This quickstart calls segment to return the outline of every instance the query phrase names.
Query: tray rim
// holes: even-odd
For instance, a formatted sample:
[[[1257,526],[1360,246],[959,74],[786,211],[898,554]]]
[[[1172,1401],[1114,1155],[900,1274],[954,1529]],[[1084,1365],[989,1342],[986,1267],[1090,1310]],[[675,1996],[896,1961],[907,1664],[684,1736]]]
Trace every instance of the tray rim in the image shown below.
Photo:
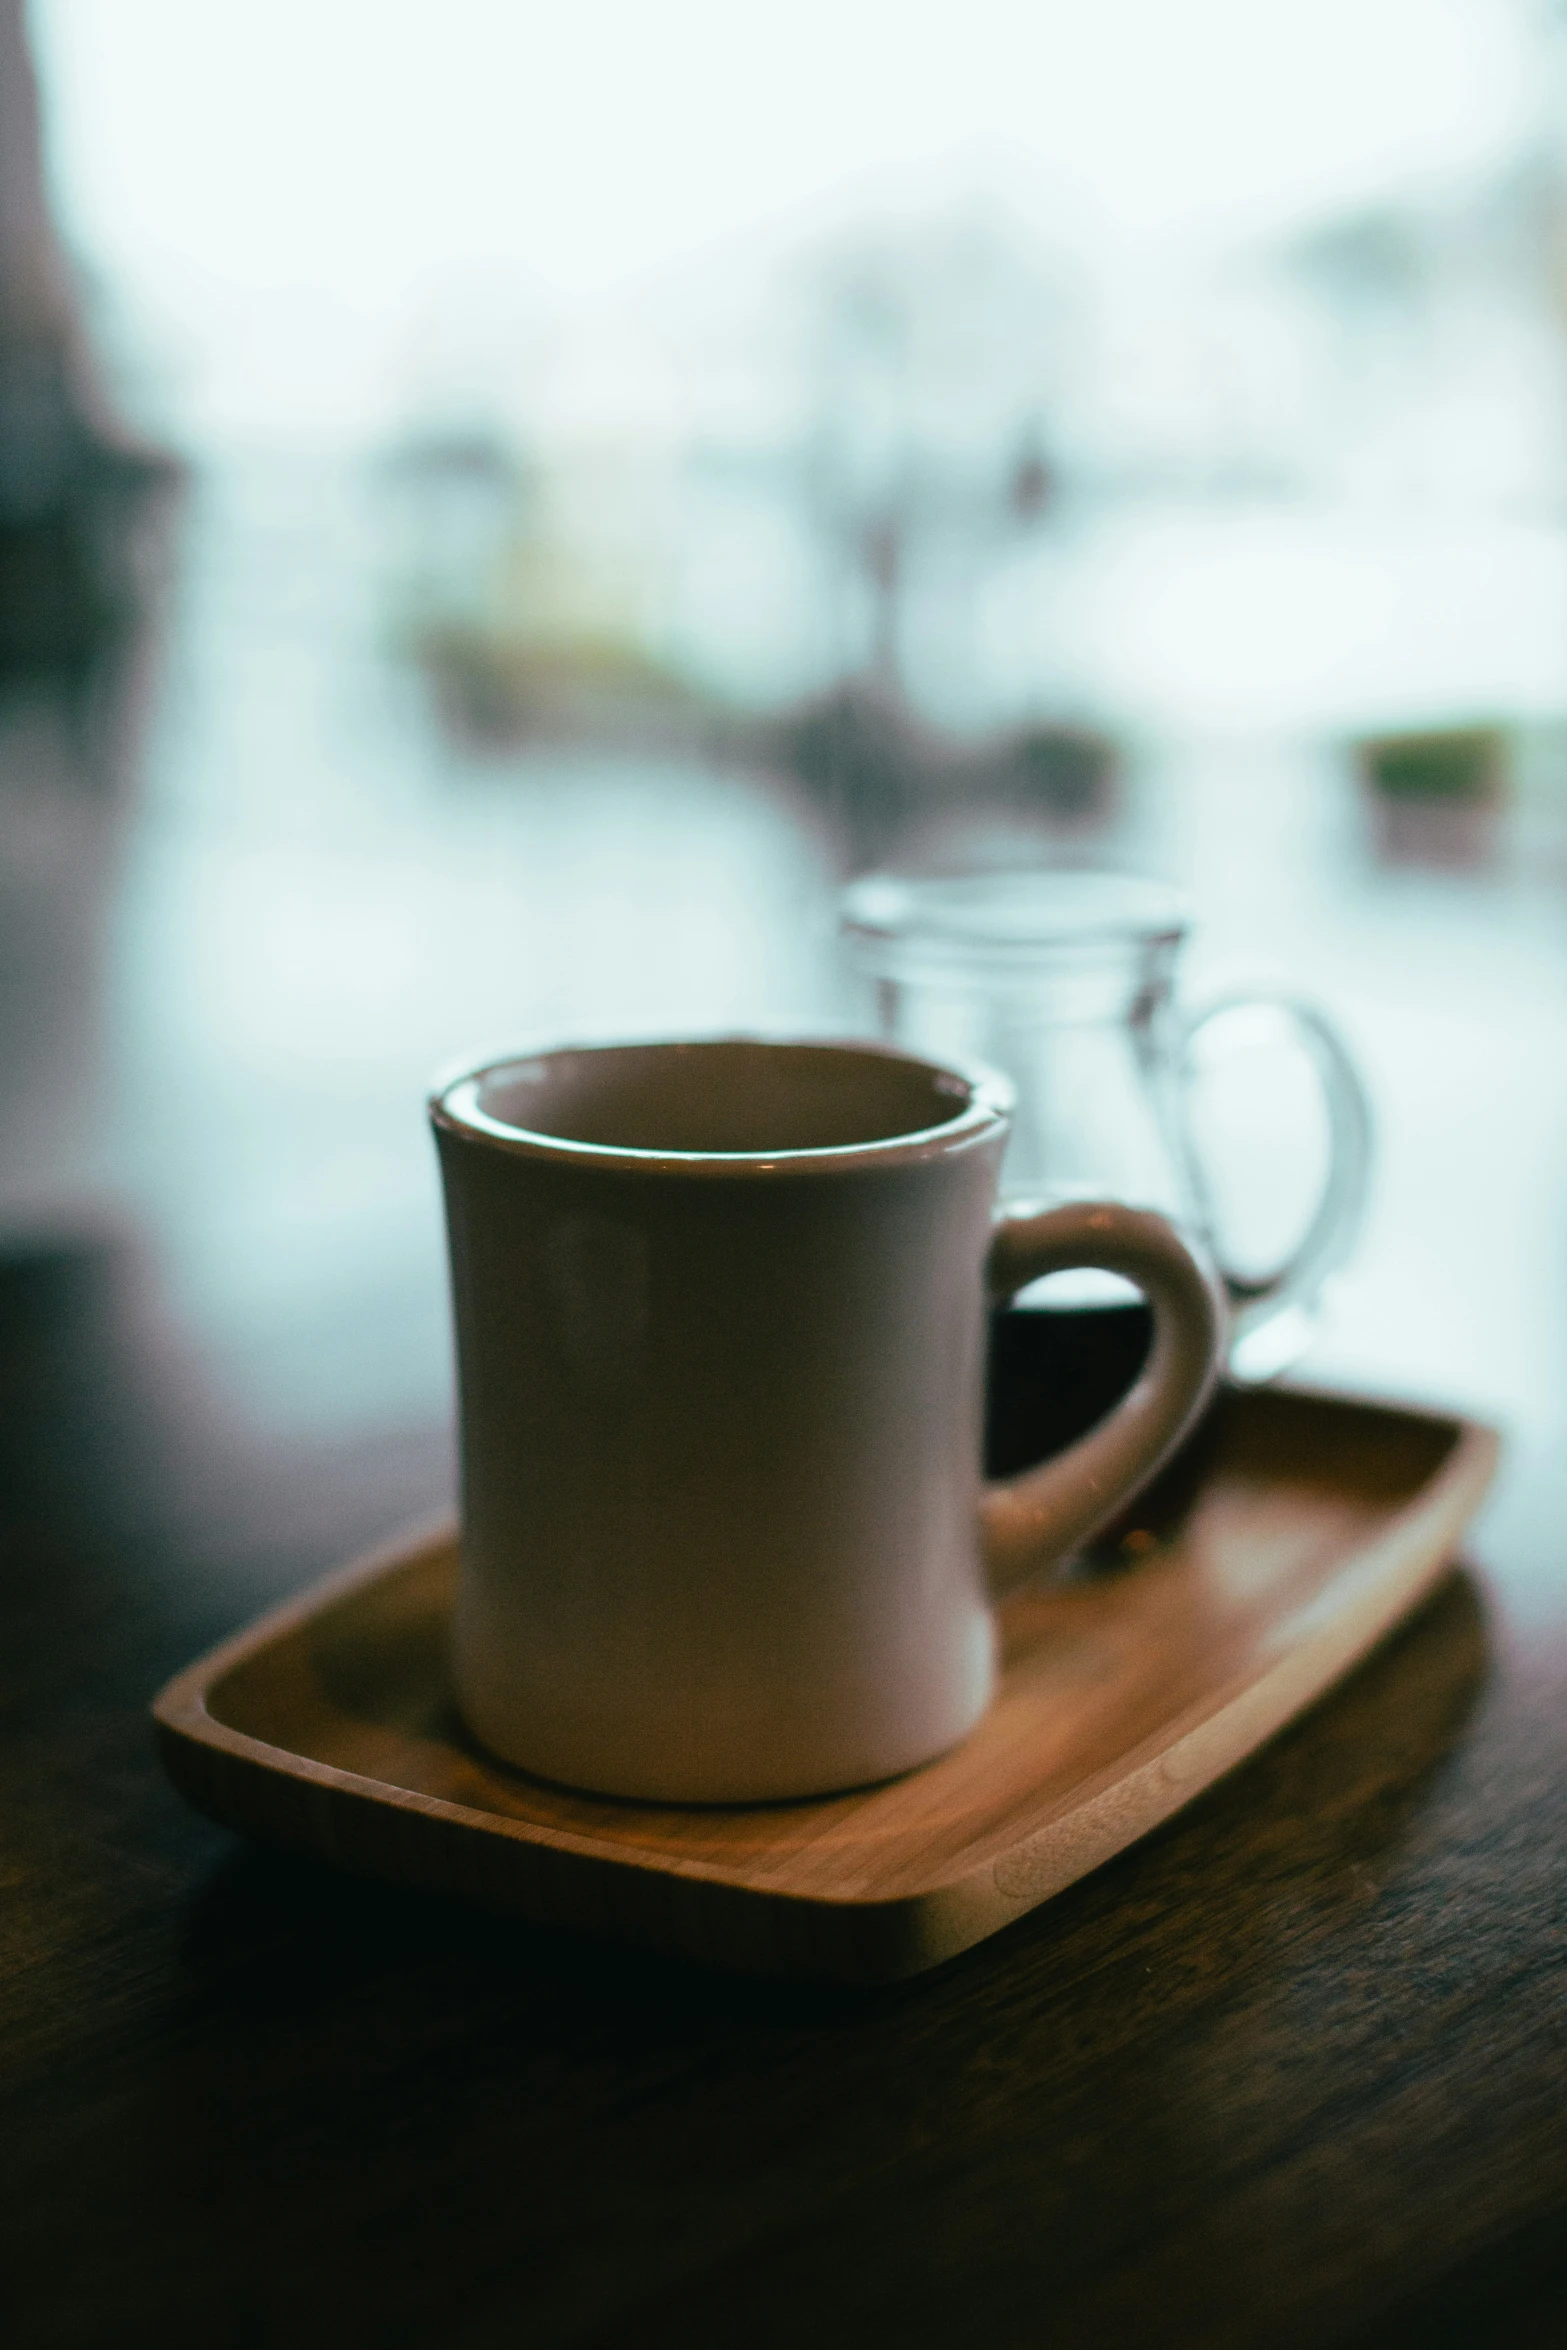
[[[209,1711],[207,1693],[241,1665],[364,1588],[459,1540],[457,1512],[428,1513],[309,1584],[203,1653],[164,1684],[150,1707],[166,1770],[186,1799],[240,1833],[267,1835],[209,1799],[206,1758],[219,1756],[241,1784],[288,1782],[332,1806],[420,1816],[429,1826],[654,1881],[675,1877],[760,1914],[880,1922],[890,1962],[870,1968],[834,1964],[766,1965],[765,1970],[881,1980],[922,1970],[998,1930],[1152,1831],[1324,1697],[1408,1614],[1449,1568],[1459,1539],[1494,1475],[1503,1439],[1494,1426],[1439,1407],[1295,1382],[1262,1390],[1313,1404],[1425,1424],[1452,1438],[1443,1460],[1368,1540],[1349,1551],[1326,1591],[1353,1574],[1368,1584],[1370,1605],[1292,1643],[1260,1674],[1253,1665],[1205,1689],[1186,1707],[1071,1789],[1012,1846],[976,1862],[955,1858],[949,1872],[923,1886],[890,1893],[808,1892],[758,1881],[744,1866],[641,1847],[625,1837],[623,1805],[613,1834],[521,1819],[330,1764],[232,1727]],[[427,1871],[379,1868],[337,1845],[324,1814],[311,1837],[281,1840],[326,1852],[341,1866],[411,1885],[432,1883]],[[623,1922],[619,1929],[697,1955],[755,1967],[759,1960],[700,1948],[691,1931],[653,1932]],[[498,1888],[478,1897],[546,1921],[576,1923],[549,1899],[520,1899]]]

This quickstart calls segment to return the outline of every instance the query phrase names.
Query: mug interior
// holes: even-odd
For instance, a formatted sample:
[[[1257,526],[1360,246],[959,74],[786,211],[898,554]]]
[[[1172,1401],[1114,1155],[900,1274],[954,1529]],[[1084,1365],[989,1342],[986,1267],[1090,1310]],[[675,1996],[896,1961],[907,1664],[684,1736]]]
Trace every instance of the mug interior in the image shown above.
[[[867,1047],[726,1039],[574,1048],[496,1065],[446,1096],[449,1109],[462,1115],[461,1093],[485,1123],[522,1134],[595,1147],[660,1153],[759,1156],[861,1146],[925,1132],[958,1121],[975,1105],[975,1087],[962,1076],[934,1065]]]

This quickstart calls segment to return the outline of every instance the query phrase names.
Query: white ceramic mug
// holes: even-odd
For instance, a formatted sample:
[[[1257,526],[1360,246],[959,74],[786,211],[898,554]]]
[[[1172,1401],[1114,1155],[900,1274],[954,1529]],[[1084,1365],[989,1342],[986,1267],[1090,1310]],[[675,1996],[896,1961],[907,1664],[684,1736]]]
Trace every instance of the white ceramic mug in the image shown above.
[[[994,1225],[994,1198],[1010,1099],[1004,1079],[939,1066],[885,1046],[731,1039],[568,1048],[487,1066],[445,1086],[431,1104],[447,1199],[461,1404],[462,1568],[453,1640],[456,1696],[474,1734],[498,1756],[548,1779],[623,1797],[695,1803],[800,1797],[872,1782],[920,1764],[960,1741],[984,1711],[994,1683],[993,1592],[1078,1544],[1159,1467],[1202,1408],[1220,1361],[1225,1314],[1212,1276],[1163,1217],[1117,1205],[1069,1205]],[[1087,1264],[1129,1276],[1153,1302],[1156,1338],[1143,1376],[1107,1421],[1063,1456],[1000,1487],[980,1482],[984,1308],[1048,1272]]]

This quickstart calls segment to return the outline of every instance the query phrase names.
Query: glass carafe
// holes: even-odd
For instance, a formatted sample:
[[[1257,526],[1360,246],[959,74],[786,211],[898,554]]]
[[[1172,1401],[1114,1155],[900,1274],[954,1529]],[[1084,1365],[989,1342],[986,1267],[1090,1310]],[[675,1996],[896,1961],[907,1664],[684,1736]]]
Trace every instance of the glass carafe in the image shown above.
[[[1018,1105],[1001,1187],[1008,1204],[1103,1197],[1160,1210],[1205,1244],[1224,1271],[1209,1171],[1195,1140],[1192,1078],[1210,1023],[1245,1004],[1266,1004],[1289,1024],[1320,1082],[1325,1113],[1326,1174],[1319,1200],[1288,1260],[1262,1274],[1225,1271],[1233,1311],[1232,1375],[1246,1380],[1275,1375],[1304,1345],[1324,1282],[1351,1250],[1362,1218],[1368,1169],[1369,1117],[1363,1089],[1339,1039],[1317,1011],[1288,999],[1229,997],[1194,1014],[1177,1003],[1174,980],[1189,921],[1185,899],[1164,883],[1114,873],[1010,871],[924,877],[865,876],[843,898],[843,935],[855,965],[874,988],[876,1026],[903,1046],[987,1062],[1013,1080]],[[1005,1474],[1040,1456],[1040,1412],[1057,1443],[1071,1442],[1135,1377],[1148,1341],[1146,1312],[1104,1276],[1081,1274],[998,1318],[992,1334],[992,1409],[986,1442],[992,1474]]]

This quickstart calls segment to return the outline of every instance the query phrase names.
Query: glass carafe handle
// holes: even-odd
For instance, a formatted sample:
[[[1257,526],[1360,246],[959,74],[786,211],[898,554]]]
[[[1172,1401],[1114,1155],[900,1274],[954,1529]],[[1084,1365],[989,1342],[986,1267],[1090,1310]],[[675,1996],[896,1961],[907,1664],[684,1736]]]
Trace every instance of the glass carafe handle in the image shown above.
[[[1246,1278],[1221,1267],[1232,1310],[1232,1374],[1244,1381],[1274,1377],[1306,1341],[1307,1318],[1326,1280],[1352,1253],[1364,1218],[1371,1159],[1371,1113],[1364,1086],[1337,1032],[1316,1008],[1288,996],[1245,992],[1219,997],[1186,1023],[1182,1054],[1185,1087],[1180,1111],[1189,1178],[1208,1232],[1216,1229],[1206,1171],[1191,1134],[1188,1114],[1194,1046],[1201,1032],[1217,1017],[1241,1009],[1263,1009],[1280,1014],[1294,1026],[1320,1083],[1327,1120],[1328,1166],[1320,1200],[1297,1247],[1277,1270],[1262,1278]],[[1251,1343],[1266,1328],[1272,1342]]]

